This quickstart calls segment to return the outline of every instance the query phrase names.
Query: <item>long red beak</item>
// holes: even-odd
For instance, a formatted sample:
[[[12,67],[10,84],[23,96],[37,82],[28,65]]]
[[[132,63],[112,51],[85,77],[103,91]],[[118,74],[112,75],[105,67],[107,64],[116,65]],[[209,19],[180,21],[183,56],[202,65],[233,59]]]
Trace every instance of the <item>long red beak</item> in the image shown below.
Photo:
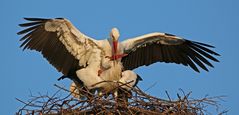
[[[113,41],[113,55],[117,55],[118,42],[117,40],[115,41]]]

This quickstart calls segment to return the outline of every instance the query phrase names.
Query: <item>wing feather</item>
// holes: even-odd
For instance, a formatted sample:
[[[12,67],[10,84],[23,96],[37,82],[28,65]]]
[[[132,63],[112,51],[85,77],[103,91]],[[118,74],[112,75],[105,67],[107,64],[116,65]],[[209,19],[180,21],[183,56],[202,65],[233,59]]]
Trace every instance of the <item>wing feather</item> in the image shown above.
[[[19,26],[24,27],[29,27],[30,26],[42,24],[44,22],[39,21],[37,22],[33,22],[27,23],[19,24]]]
[[[42,54],[49,62],[51,64],[59,71],[63,73],[64,75],[75,74],[74,72],[78,69],[82,68],[82,65],[86,65],[87,61],[87,58],[84,58],[84,55],[78,56],[87,50],[83,49],[88,47],[87,51],[89,51],[94,48],[98,48],[97,44],[92,40],[95,40],[83,34],[74,27],[68,20],[61,18],[52,19],[34,18],[23,18],[28,21],[30,21],[22,24],[19,24],[19,26],[27,28],[17,33],[19,35],[25,35],[19,40],[23,43],[19,46],[24,48],[23,49],[23,50],[28,49],[35,50],[41,52]],[[81,57],[82,58],[86,59],[85,61],[79,61]],[[83,64],[79,63],[81,62],[85,64]]]
[[[27,33],[30,31],[33,31],[39,27],[39,25],[35,25],[35,26],[30,27],[21,31],[17,33],[19,35]]]
[[[218,60],[214,57],[212,56],[202,49],[199,48],[195,46],[191,46],[192,48],[204,56],[216,62],[219,62],[219,60]],[[218,54],[218,56],[219,56],[219,55]]]
[[[204,63],[211,67],[214,67],[211,63],[198,53],[199,52],[197,52],[193,50],[195,49],[191,48],[192,51],[191,52],[192,54]]]
[[[25,18],[27,17],[23,18],[28,21],[37,21],[44,22],[49,20],[50,19],[40,18]]]
[[[211,67],[213,67],[213,65],[207,60],[209,59],[216,62],[220,62],[212,55],[219,56],[221,56],[219,54],[208,48],[214,48],[214,46],[203,43],[187,40],[170,34],[160,33],[152,33],[130,39],[126,40],[122,42],[122,45],[124,49],[124,52],[128,54],[127,56],[122,58],[122,62],[125,70],[129,69],[130,70],[131,70],[141,66],[146,65],[147,66],[156,62],[160,62],[171,63],[181,64],[186,66],[190,66],[191,68],[197,72],[199,72],[197,65],[201,68],[206,71],[208,71],[207,65]],[[137,54],[140,53],[141,55]],[[140,60],[140,62],[137,61]],[[127,63],[130,62],[130,64]]]
[[[191,43],[191,46],[199,47],[198,48],[203,50],[211,54],[215,55],[220,56],[219,54],[205,47],[201,46],[197,44],[193,44],[193,46]]]
[[[184,49],[185,55],[186,53],[191,60],[192,60],[203,69],[207,71],[209,70],[203,65],[205,64],[201,63],[200,59],[199,61],[195,54],[195,52],[194,52],[188,47],[182,47],[181,47],[183,51]]]

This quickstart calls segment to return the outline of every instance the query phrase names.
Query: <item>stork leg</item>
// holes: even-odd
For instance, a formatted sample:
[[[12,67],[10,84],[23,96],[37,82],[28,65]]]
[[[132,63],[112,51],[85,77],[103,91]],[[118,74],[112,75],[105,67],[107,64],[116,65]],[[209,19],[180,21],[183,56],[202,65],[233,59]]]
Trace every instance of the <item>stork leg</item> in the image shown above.
[[[119,106],[118,101],[118,91],[117,90],[112,93],[114,94],[112,94],[115,101],[115,110],[119,109],[118,108],[118,104]]]

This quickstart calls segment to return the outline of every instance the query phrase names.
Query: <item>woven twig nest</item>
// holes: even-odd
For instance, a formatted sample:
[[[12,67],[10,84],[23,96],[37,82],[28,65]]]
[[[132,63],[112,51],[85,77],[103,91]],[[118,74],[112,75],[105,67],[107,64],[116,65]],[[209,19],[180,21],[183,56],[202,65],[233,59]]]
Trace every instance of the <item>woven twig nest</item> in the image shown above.
[[[127,114],[144,115],[153,115],[170,114],[175,115],[173,114],[182,115],[202,115],[207,113],[206,107],[209,105],[217,108],[219,107],[218,100],[222,98],[222,96],[214,97],[205,97],[201,99],[191,99],[190,96],[191,93],[185,94],[182,90],[182,96],[178,95],[178,99],[176,100],[166,99],[162,99],[155,97],[149,95],[144,92],[138,88],[132,88],[132,92],[124,92],[124,95],[120,95],[116,98],[110,94],[100,96],[96,94],[92,94],[86,91],[81,91],[86,93],[87,98],[84,99],[84,100],[73,97],[70,92],[63,87],[56,85],[55,86],[60,89],[56,93],[51,96],[47,95],[33,96],[29,97],[32,98],[26,102],[19,99],[16,99],[25,104],[16,114],[23,114],[36,115],[40,114],[47,115],[67,115],[90,114],[110,114],[114,115],[116,114],[123,115]],[[63,96],[61,93],[63,92],[68,95]],[[221,114],[226,112],[225,110]]]

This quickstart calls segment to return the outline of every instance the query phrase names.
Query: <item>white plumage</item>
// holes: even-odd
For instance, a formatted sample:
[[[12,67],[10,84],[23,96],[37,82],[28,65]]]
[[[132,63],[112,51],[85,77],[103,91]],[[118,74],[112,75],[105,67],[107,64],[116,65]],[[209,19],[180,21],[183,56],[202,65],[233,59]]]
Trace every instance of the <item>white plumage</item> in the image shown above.
[[[132,71],[128,70],[127,70],[123,72],[122,71],[122,76],[119,81],[120,85],[123,85],[121,86],[124,90],[125,89],[129,91],[136,85],[138,84],[135,84],[139,81],[137,80],[142,80],[137,74]]]
[[[133,87],[137,85],[138,81],[140,81],[143,79],[137,75],[137,74],[132,71],[128,70],[124,71],[123,70],[121,78],[117,81],[113,82],[115,85],[122,86],[120,87],[126,90],[126,91],[130,91]],[[84,95],[80,93],[78,88],[81,88],[84,86],[79,86],[77,87],[75,83],[73,81],[70,87],[70,91],[71,91],[73,96],[77,98],[84,98]],[[96,82],[103,82],[103,80],[99,80],[97,81],[96,79]],[[98,87],[100,87],[99,85]]]

